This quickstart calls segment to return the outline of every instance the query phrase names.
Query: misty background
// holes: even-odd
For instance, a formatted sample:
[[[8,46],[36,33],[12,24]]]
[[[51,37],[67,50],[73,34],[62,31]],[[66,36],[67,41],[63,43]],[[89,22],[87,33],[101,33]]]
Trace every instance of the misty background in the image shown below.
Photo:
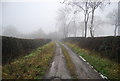
[[[11,0],[10,1],[6,0],[7,1],[3,0],[0,3],[0,35],[5,36],[9,36],[21,38],[27,38],[31,39],[36,38],[45,38],[60,39],[64,37],[63,35],[63,31],[58,19],[59,17],[59,10],[65,6],[66,5],[59,3],[63,1],[63,0],[39,0],[21,1],[23,0],[19,1]],[[114,27],[113,25],[109,23],[109,13],[112,13],[114,9],[117,9],[118,5],[117,1],[115,2],[112,1],[111,4],[106,6],[102,9],[98,9],[96,10],[95,19],[95,36],[113,36],[114,34]],[[83,21],[83,18],[82,13],[77,13],[75,16],[71,13],[71,14],[69,18],[70,20],[73,19],[73,16],[75,17],[77,32],[76,36],[78,37],[82,36],[82,29],[84,25],[82,21]],[[70,33],[68,37],[70,37],[74,36],[74,26],[72,22],[71,22],[69,26],[69,31]],[[87,34],[88,38],[90,36],[89,29]]]

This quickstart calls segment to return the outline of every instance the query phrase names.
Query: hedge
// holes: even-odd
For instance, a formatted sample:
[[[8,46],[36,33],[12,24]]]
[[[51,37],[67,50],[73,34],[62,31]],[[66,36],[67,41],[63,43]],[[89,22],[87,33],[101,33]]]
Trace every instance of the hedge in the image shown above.
[[[24,55],[30,52],[34,49],[40,46],[42,46],[47,43],[51,41],[50,39],[22,39],[18,38],[8,37],[2,36],[2,64],[4,64],[8,63],[12,61],[20,56]]]
[[[95,38],[90,37],[86,38],[82,37],[72,37],[64,39],[62,40],[64,41],[72,43],[76,43],[79,47],[87,49],[92,51],[99,52],[102,57],[105,57],[109,59],[120,63],[120,59],[119,61],[120,55],[120,36],[115,37],[111,36],[107,37],[93,37]]]

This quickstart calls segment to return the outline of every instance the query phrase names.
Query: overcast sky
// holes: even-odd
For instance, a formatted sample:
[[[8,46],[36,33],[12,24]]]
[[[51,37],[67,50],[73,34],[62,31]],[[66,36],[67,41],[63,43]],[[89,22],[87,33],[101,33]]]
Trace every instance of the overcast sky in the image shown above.
[[[29,33],[37,30],[41,28],[42,29],[47,33],[56,31],[57,30],[56,23],[57,11],[61,6],[64,6],[59,2],[64,0],[23,0],[25,1],[21,0],[2,0],[3,2],[1,3],[0,1],[0,28],[1,26],[3,30],[7,27],[13,26],[21,32],[24,33]],[[102,16],[104,18],[103,14],[107,14],[108,12],[112,10],[117,6],[116,3],[112,3],[109,7],[108,5],[104,10],[104,11],[97,12],[97,14],[95,15]],[[109,31],[108,29],[104,29],[106,30],[108,34],[112,34],[113,32],[113,28],[109,28]]]
[[[2,21],[3,27],[4,30],[4,27],[10,26],[10,25],[15,27],[19,30],[25,33],[28,33],[39,29],[40,28],[41,28],[47,33],[51,32],[56,30],[55,25],[55,19],[57,14],[56,13],[57,10],[60,6],[61,5],[59,0],[58,1],[53,0],[49,1],[50,0],[46,1],[43,0],[39,2],[6,2],[2,3],[3,23]]]

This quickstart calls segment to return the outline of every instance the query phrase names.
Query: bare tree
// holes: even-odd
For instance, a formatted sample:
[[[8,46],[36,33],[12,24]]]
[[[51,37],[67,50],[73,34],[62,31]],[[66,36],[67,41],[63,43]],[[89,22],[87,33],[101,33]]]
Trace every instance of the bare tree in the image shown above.
[[[95,13],[96,9],[100,8],[103,9],[109,2],[110,4],[109,0],[97,0],[99,1],[93,0],[64,0],[63,3],[69,5],[71,5],[73,7],[78,7],[82,12],[83,10],[84,16],[84,32],[85,38],[87,34],[88,22],[90,18],[89,19],[90,14],[92,14],[91,18],[90,31],[91,37],[94,37],[93,32],[94,18]]]
[[[93,27],[94,23],[94,18],[96,9],[101,8],[103,9],[105,5],[106,7],[106,5],[111,3],[108,1],[109,2],[104,2],[107,0],[101,0],[97,1],[91,0],[89,1],[89,5],[90,7],[92,12],[91,13],[91,19],[90,32],[91,37],[94,37],[93,30],[94,25]]]
[[[68,31],[69,33],[68,29],[70,21],[69,23],[68,19],[69,21],[69,15],[71,10],[69,9],[71,8],[69,8],[67,6],[60,8],[58,11],[58,19],[57,17],[58,22],[61,22],[59,24],[64,28],[60,28],[64,30],[63,31],[64,38],[68,37]]]
[[[74,35],[76,38],[77,33],[77,29],[76,22],[76,12],[74,12],[73,20],[74,26]]]
[[[58,21],[60,22],[59,25],[62,26],[59,28],[61,28],[63,32],[64,37],[66,37],[66,27],[65,29],[66,21],[66,16],[64,11],[65,10],[61,8],[61,9],[58,10]],[[63,27],[62,29],[61,27],[62,27]]]
[[[64,3],[68,5],[70,5],[74,7],[75,6],[79,8],[79,9],[83,11],[84,15],[84,28],[85,26],[84,30],[85,28],[84,33],[86,38],[87,34],[87,28],[90,12],[91,14],[91,11],[88,0],[81,1],[77,0],[70,0],[68,1],[64,0],[63,4]]]
[[[102,4],[102,0],[101,2],[89,2],[89,4],[92,10],[91,25],[90,28],[90,33],[91,37],[94,37],[93,33],[93,29],[94,19],[94,15],[95,11],[99,6],[100,5]]]
[[[108,13],[107,17],[109,18],[109,23],[113,25],[114,25],[115,29],[114,30],[114,36],[116,36],[116,34],[118,26],[118,11],[119,10],[115,9],[113,11]]]

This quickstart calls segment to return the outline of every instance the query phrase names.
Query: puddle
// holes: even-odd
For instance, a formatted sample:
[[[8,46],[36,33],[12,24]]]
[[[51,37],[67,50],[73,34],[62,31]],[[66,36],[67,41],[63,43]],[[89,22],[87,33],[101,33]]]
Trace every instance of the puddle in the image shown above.
[[[55,67],[55,61],[52,62],[51,71],[54,71]]]

